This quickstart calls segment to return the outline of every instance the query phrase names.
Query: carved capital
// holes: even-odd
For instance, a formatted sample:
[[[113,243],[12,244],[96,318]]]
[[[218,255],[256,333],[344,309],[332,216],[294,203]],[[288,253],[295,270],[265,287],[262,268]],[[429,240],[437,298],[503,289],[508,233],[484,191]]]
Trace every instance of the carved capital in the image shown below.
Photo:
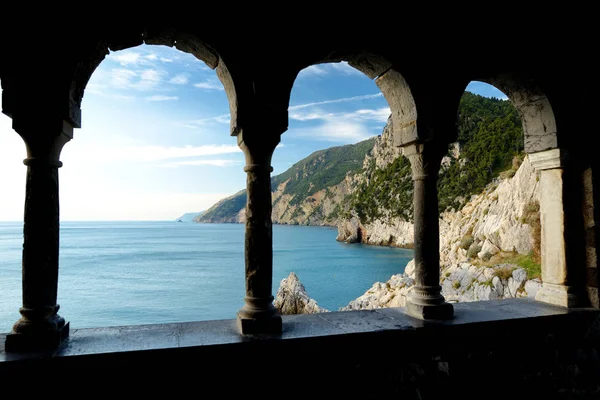
[[[403,154],[410,160],[412,168],[412,180],[423,180],[429,178],[437,178],[442,158],[447,151],[446,147],[435,143],[416,143],[403,147]]]

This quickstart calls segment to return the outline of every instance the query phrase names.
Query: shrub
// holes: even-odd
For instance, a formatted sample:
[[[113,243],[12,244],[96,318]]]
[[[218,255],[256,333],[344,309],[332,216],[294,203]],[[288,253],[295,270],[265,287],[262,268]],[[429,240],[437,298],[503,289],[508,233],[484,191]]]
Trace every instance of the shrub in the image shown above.
[[[455,281],[453,284],[453,288],[456,289],[460,288],[461,284],[460,285],[460,281]]]
[[[493,255],[488,252],[485,252],[481,257],[482,260],[485,261],[489,261],[492,256]]]
[[[494,275],[498,277],[502,280],[505,281],[512,277],[512,273],[515,268],[513,267],[504,266],[498,268],[494,271]]]
[[[532,229],[533,249],[532,257],[532,261],[539,264],[541,261],[541,234],[540,211],[540,206],[538,202],[534,201],[528,203],[524,210],[522,218],[522,222],[530,225]]]
[[[473,244],[474,240],[474,238],[470,235],[466,235],[461,239],[460,244],[460,248],[465,249],[463,250],[468,250],[471,245]]]
[[[467,256],[470,258],[477,258],[477,254],[481,251],[481,247],[482,246],[473,244],[473,245],[470,246],[467,252]]]

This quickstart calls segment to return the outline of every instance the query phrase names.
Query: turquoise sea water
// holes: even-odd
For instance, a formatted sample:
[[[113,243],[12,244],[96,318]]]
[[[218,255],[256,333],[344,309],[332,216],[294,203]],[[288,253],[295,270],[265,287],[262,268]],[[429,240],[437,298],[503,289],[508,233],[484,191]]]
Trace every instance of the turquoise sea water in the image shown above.
[[[59,314],[71,323],[71,329],[80,328],[210,320],[235,318],[237,311],[243,306],[244,288],[244,224],[211,224],[136,221],[132,222],[62,222],[58,301],[61,307]],[[311,297],[322,307],[334,311],[360,296],[376,282],[388,280],[391,275],[403,272],[406,264],[413,256],[412,250],[336,242],[337,229],[325,227],[274,225],[273,230],[274,253],[273,290],[274,296],[282,279],[295,272]],[[19,317],[18,309],[21,305],[21,273],[22,223],[0,222],[0,332],[8,332]]]

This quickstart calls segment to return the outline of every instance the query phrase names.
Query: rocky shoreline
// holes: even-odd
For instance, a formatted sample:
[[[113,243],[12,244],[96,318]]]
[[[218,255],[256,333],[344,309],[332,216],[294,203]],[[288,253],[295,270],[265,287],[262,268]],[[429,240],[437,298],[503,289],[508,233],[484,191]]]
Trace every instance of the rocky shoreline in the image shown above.
[[[524,297],[534,297],[541,286],[538,270],[522,267],[516,260],[527,256],[531,262],[539,251],[539,223],[538,176],[526,158],[514,164],[514,169],[502,178],[495,181],[481,194],[473,196],[461,210],[440,214],[440,281],[443,296],[450,302],[463,302]],[[388,226],[377,222],[365,227],[355,220],[349,220],[338,227],[338,240],[350,242],[401,247],[411,247],[413,229],[412,224],[404,221],[396,221]],[[377,282],[361,296],[338,311],[405,306],[407,296],[414,283],[414,259],[407,264],[404,272],[393,276],[386,282]],[[310,298],[295,274],[281,282],[276,299],[276,303],[280,312],[328,312],[318,306],[316,300]]]
[[[534,298],[537,292],[541,287],[541,280],[537,278],[530,278],[527,271],[517,265],[508,263],[491,266],[476,266],[466,262],[452,265],[442,270],[441,279],[442,293],[448,302],[452,303],[527,297]],[[405,306],[407,297],[414,283],[414,260],[410,260],[404,273],[393,275],[387,282],[377,282],[368,290],[364,294],[338,310],[328,310],[318,306],[318,302],[310,297],[296,274],[292,272],[289,276],[281,281],[274,303],[279,313],[283,315],[371,309]]]

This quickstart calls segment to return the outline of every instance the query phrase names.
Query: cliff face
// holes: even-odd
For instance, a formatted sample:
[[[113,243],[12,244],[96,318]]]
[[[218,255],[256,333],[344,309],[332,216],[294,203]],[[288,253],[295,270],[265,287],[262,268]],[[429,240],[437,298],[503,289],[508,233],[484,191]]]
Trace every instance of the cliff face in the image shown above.
[[[351,243],[363,243],[368,244],[401,247],[407,247],[413,244],[413,224],[398,216],[382,219],[377,218],[367,223],[362,223],[356,215],[348,215],[344,218],[339,218],[337,222],[338,234],[336,240]],[[399,157],[403,157],[401,148],[393,145],[393,127],[390,117],[381,135],[376,138],[372,151],[365,157],[361,173],[355,176],[348,194],[353,194],[358,188],[360,183],[367,183],[373,169],[383,170],[395,161]],[[379,213],[384,214],[386,210],[379,209]]]
[[[440,218],[440,281],[444,297],[450,302],[462,302],[522,297],[534,297],[541,286],[539,271],[535,271],[535,265],[524,268],[519,263],[528,256],[529,264],[539,250],[539,229],[538,176],[526,157],[522,162],[515,162],[513,170],[508,171],[489,185],[483,193],[473,196],[460,211],[441,213]],[[354,310],[405,306],[407,297],[414,283],[414,260],[410,260],[403,273],[393,275],[387,282],[377,282],[364,294],[339,310]],[[358,223],[351,230],[369,238],[376,226],[381,237],[392,235],[401,236],[400,228],[396,226],[389,227],[380,222],[378,226],[374,224],[363,226]],[[359,233],[371,229],[371,234]]]
[[[312,225],[335,226],[340,217],[340,211],[344,202],[352,192],[356,184],[355,175],[360,172],[366,155],[373,149],[376,138],[372,138],[352,145],[339,146],[317,151],[294,165],[282,174],[272,177],[271,183],[272,189],[272,221],[277,224]],[[195,222],[245,222],[246,190],[241,191],[220,201],[207,210]]]
[[[516,252],[522,254],[528,254],[539,249],[539,234],[536,230],[539,226],[539,194],[538,175],[526,157],[519,166],[513,176],[495,180],[483,193],[476,195],[458,212],[442,212],[440,220],[440,255],[442,264],[456,263],[471,257],[488,258],[500,252]]]

